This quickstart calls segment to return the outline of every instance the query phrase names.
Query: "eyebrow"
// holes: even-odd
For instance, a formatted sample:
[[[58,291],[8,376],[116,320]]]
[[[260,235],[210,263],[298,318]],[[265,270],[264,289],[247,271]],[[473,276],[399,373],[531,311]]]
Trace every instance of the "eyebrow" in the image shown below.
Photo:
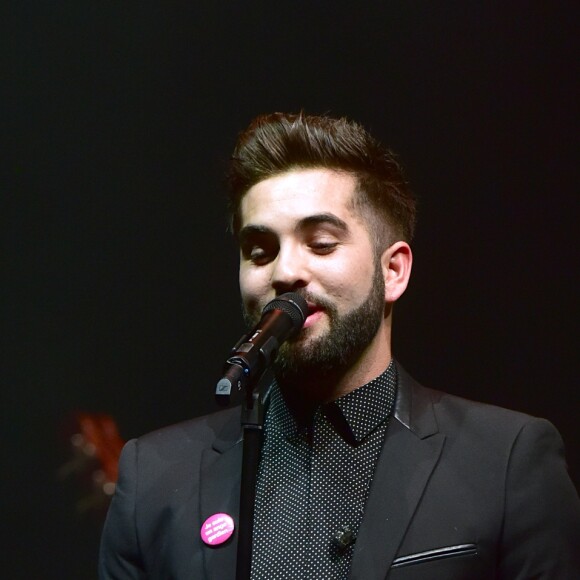
[[[328,224],[344,232],[348,232],[349,228],[347,223],[332,213],[320,213],[304,217],[298,221],[295,230],[298,231],[319,225]],[[254,224],[248,224],[241,229],[239,233],[239,241],[242,242],[255,235],[268,235],[275,234],[273,229],[266,226]]]
[[[268,227],[259,225],[248,224],[241,229],[238,235],[239,242],[241,244],[249,238],[253,236],[273,234],[274,233],[272,229]]]
[[[344,232],[348,232],[349,228],[346,222],[331,213],[321,213],[308,216],[300,220],[297,226],[297,229],[302,229],[313,226],[324,224],[329,224]]]

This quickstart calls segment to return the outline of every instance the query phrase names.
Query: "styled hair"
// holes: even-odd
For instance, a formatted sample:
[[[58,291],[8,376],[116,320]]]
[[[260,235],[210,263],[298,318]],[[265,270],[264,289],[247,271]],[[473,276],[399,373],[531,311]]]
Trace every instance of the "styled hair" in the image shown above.
[[[240,206],[242,198],[251,187],[264,180],[297,169],[325,168],[347,173],[355,176],[357,187],[354,203],[356,207],[369,221],[377,244],[392,243],[398,240],[411,241],[414,233],[416,218],[416,202],[395,155],[388,149],[384,147],[359,124],[344,118],[298,114],[274,113],[258,116],[239,136],[230,163],[228,176],[229,194],[229,214],[231,231],[237,236],[240,226]]]

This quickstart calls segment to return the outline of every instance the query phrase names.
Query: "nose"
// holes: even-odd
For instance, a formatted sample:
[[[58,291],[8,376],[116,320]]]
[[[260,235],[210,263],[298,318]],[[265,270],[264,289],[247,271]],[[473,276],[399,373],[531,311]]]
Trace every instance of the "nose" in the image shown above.
[[[271,284],[278,294],[298,289],[307,286],[310,280],[310,274],[306,258],[301,251],[299,247],[289,245],[281,246],[274,263],[271,278]]]

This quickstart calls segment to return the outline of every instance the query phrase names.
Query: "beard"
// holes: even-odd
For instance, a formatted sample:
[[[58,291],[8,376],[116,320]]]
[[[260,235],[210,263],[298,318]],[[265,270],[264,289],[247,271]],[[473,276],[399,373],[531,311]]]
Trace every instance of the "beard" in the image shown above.
[[[382,322],[385,308],[384,295],[385,286],[380,262],[376,260],[371,289],[361,304],[345,314],[340,315],[332,301],[318,297],[310,293],[297,291],[304,299],[315,304],[323,309],[329,320],[329,329],[322,336],[308,340],[308,329],[303,330],[294,337],[282,344],[273,366],[273,371],[277,381],[285,391],[288,386],[302,391],[301,386],[311,389],[316,385],[321,388],[337,381],[344,372],[354,364],[371,342],[377,333]],[[247,323],[255,322],[260,319],[245,312],[244,317]]]

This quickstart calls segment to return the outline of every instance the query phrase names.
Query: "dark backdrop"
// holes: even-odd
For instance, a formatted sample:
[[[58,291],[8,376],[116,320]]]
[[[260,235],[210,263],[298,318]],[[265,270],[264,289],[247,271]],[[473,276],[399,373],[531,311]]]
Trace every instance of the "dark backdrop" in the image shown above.
[[[223,172],[236,135],[255,114],[276,110],[329,112],[358,119],[400,154],[421,204],[412,284],[396,310],[395,352],[407,369],[428,386],[550,418],[564,435],[571,471],[578,482],[580,462],[576,394],[576,266],[577,260],[576,125],[577,77],[572,67],[578,16],[575,3],[442,1],[337,2],[91,1],[23,2],[2,5],[1,197],[3,294],[2,451],[2,524],[10,541],[3,551],[2,576],[12,578],[93,578],[100,523],[97,515],[75,513],[76,484],[57,480],[56,472],[69,456],[64,427],[72,410],[108,412],[117,419],[124,439],[214,409],[211,392],[226,352],[242,331],[236,276],[236,250],[225,231]]]

